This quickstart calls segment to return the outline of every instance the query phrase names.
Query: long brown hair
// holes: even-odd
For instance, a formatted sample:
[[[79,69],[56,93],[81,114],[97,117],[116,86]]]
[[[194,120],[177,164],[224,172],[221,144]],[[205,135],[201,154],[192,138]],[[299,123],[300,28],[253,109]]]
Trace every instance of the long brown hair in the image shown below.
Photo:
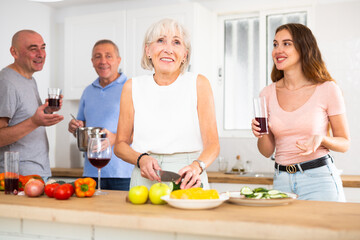
[[[331,76],[328,71],[323,60],[322,61],[321,53],[318,47],[317,42],[312,32],[309,28],[304,25],[296,23],[289,23],[280,26],[276,29],[276,33],[282,30],[288,30],[292,37],[295,48],[299,53],[303,72],[306,78],[314,82],[322,83],[326,81],[335,81]],[[284,77],[284,73],[282,70],[278,70],[274,64],[271,74],[271,78],[273,82],[278,81]]]

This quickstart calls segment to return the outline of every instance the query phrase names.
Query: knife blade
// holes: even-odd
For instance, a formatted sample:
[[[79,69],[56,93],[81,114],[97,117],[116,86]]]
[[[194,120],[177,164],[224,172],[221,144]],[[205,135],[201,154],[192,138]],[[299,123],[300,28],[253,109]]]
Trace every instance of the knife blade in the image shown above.
[[[161,170],[158,170],[158,175],[161,179],[161,181],[163,181],[167,182],[174,181],[174,182],[178,180],[178,179],[182,177],[178,174],[174,172]]]

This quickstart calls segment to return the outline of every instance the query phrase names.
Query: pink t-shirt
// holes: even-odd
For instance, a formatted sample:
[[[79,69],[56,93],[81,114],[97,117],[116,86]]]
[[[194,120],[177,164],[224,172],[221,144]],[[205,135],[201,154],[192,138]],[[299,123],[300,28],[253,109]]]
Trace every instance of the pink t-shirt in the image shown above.
[[[327,133],[329,120],[328,116],[337,115],[345,113],[345,106],[342,94],[338,86],[333,82],[328,81],[324,83],[317,85],[313,94],[304,105],[294,111],[290,112],[284,111],[280,106],[277,99],[276,88],[276,83],[273,83],[262,90],[259,96],[266,96],[268,110],[269,120],[271,127],[271,131],[275,138],[275,143],[276,151],[275,158],[277,163],[283,165],[288,165],[311,160],[324,156],[330,151],[321,145],[314,153],[304,156],[297,155],[303,151],[296,147],[296,141],[305,142],[311,135],[326,135]]]

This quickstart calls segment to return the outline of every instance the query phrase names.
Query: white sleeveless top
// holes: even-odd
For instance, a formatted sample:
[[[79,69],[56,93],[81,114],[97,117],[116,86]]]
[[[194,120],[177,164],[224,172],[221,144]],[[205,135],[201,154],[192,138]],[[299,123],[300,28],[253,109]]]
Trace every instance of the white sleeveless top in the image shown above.
[[[186,72],[178,77],[171,85],[165,86],[159,86],[154,80],[152,75],[136,77],[132,79],[132,95],[134,110],[134,133],[132,147],[136,152],[145,152],[159,154],[168,154],[201,151],[203,146],[201,136],[197,108],[197,91],[196,84],[197,74]]]

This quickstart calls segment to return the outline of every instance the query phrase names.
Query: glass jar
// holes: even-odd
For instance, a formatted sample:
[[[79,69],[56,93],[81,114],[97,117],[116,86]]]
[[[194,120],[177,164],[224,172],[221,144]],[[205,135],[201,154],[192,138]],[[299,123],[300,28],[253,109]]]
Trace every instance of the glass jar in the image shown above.
[[[236,157],[236,161],[233,167],[232,168],[232,172],[238,172],[240,174],[245,173],[245,170],[243,162],[240,156],[241,155],[237,155]]]

